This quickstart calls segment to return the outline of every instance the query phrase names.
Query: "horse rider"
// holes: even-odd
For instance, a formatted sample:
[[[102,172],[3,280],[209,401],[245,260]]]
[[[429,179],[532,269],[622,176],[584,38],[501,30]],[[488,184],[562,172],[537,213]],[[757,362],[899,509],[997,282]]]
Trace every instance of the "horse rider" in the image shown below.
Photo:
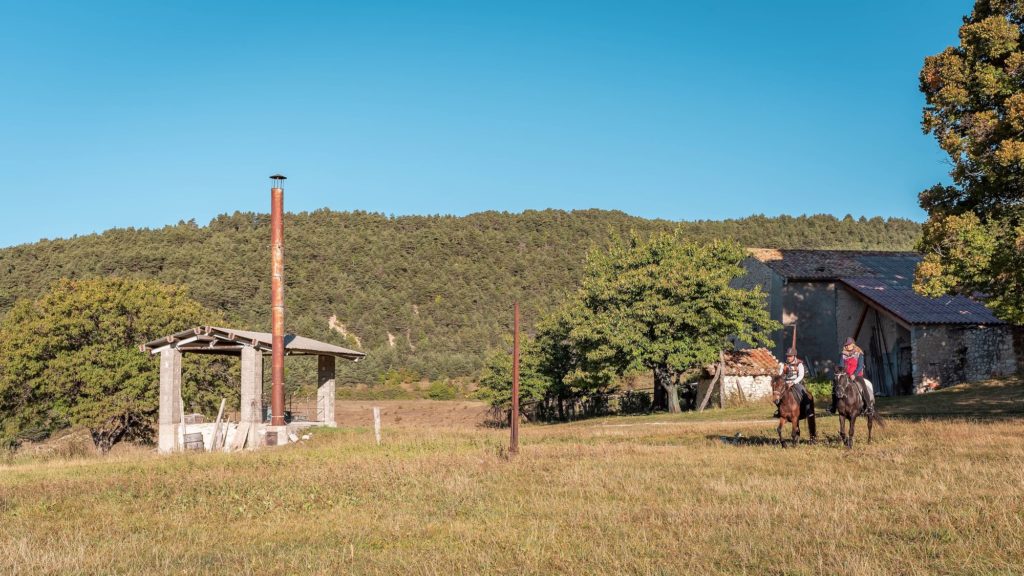
[[[805,403],[809,396],[807,391],[803,384],[806,371],[803,361],[798,358],[796,349],[791,347],[786,353],[786,362],[780,365],[780,373],[784,378],[787,384],[787,388],[794,388],[797,395],[797,401],[802,407]],[[778,407],[781,402],[780,398],[780,402],[776,403],[777,409],[773,417],[779,417],[779,411]]]
[[[864,377],[864,354],[852,337],[848,337],[845,341],[842,351],[840,362],[841,370],[850,378],[857,383],[863,401],[865,406],[865,415],[872,415],[874,412],[874,397],[873,390],[868,390],[868,384]]]

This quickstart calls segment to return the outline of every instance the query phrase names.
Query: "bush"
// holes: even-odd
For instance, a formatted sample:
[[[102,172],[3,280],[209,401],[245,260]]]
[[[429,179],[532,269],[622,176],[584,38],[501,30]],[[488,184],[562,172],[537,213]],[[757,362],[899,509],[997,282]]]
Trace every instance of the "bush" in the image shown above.
[[[619,403],[619,410],[621,414],[641,414],[650,412],[653,404],[651,394],[640,391],[628,390],[620,396]]]
[[[458,391],[454,385],[446,381],[435,381],[431,383],[427,393],[428,398],[435,400],[452,400],[457,397]]]
[[[358,389],[347,387],[338,389],[336,397],[341,400],[352,400],[356,401],[365,400],[401,400],[414,399],[418,398],[417,394],[409,391],[399,386],[383,385],[378,385],[362,389]]]
[[[804,383],[807,389],[814,397],[816,401],[831,401],[832,393],[832,381],[827,379],[818,379],[814,380],[809,380]]]

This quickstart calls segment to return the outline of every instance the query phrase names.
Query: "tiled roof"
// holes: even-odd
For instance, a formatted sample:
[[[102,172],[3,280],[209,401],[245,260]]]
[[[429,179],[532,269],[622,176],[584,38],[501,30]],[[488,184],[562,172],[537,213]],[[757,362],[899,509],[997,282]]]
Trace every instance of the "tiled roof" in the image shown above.
[[[736,350],[725,352],[726,375],[743,375],[748,376],[773,375],[778,373],[780,361],[767,349],[761,348]],[[710,375],[716,373],[717,363],[705,367],[705,372]]]
[[[786,279],[795,280],[835,280],[845,277],[870,278],[880,278],[893,285],[911,286],[915,269],[922,257],[914,252],[853,251],[847,250],[799,250],[754,248],[749,250],[751,256],[761,262]]]
[[[916,293],[910,287],[890,284],[878,278],[842,278],[842,282],[851,289],[878,306],[911,325],[924,324],[957,324],[996,325],[1005,324],[981,303],[964,296],[947,296],[936,298],[925,297]]]

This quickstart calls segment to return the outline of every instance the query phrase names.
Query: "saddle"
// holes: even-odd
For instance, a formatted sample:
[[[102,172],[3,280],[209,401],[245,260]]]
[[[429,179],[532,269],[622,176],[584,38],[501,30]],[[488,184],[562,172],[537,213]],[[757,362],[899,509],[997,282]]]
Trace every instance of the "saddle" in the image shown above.
[[[810,395],[810,392],[805,389],[802,390],[792,385],[789,385],[789,391],[794,397],[799,407],[799,418],[804,419],[813,416],[812,399]]]

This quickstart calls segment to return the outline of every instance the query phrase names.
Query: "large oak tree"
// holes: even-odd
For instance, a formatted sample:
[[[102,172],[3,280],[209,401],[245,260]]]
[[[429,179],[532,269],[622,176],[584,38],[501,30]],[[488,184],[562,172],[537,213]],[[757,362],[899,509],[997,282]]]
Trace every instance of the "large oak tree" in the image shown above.
[[[920,194],[920,204],[929,214],[919,246],[926,256],[917,271],[915,289],[930,296],[948,293],[983,294],[998,315],[1011,322],[1024,322],[1024,42],[1024,2],[1013,0],[979,0],[960,28],[960,43],[926,59],[920,74],[920,88],[926,98],[922,125],[925,132],[934,135],[951,160],[953,185],[936,185]]]

